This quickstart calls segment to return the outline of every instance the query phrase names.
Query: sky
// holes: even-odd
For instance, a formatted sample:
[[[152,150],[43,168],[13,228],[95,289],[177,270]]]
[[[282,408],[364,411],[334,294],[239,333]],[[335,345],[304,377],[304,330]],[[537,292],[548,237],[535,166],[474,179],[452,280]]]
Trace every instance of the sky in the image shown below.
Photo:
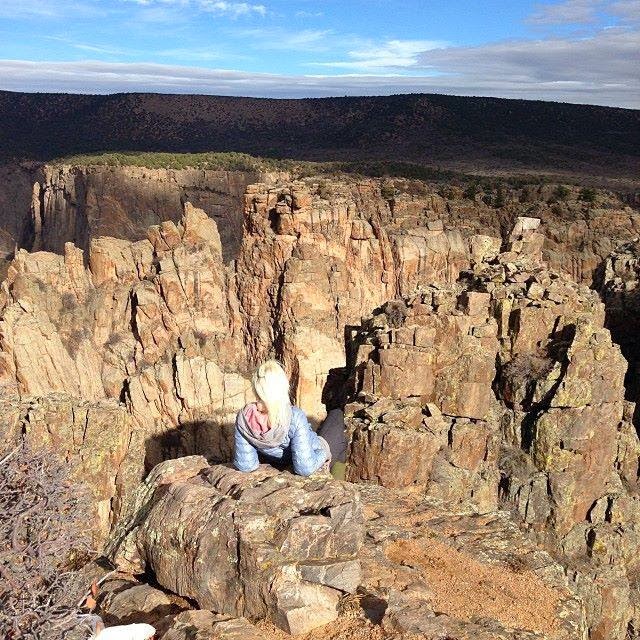
[[[640,108],[640,0],[305,0],[0,0],[0,90],[88,93],[145,92],[217,94],[283,98],[390,94],[419,92],[535,99]]]

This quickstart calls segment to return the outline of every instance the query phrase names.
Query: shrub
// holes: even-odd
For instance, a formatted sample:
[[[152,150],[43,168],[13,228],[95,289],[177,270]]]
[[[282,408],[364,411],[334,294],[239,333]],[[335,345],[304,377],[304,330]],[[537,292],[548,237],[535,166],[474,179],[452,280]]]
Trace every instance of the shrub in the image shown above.
[[[564,185],[558,185],[554,191],[552,197],[553,201],[566,201],[568,197],[571,192],[569,188]]]
[[[395,328],[403,327],[408,312],[408,308],[403,300],[394,300],[392,301],[388,301],[382,308],[383,313],[386,315],[389,326]]]
[[[396,192],[395,186],[389,182],[385,182],[381,187],[381,195],[383,199],[388,200],[392,200],[395,198]]]
[[[586,187],[580,190],[579,199],[584,202],[591,204],[596,201],[597,193],[595,189]]]
[[[496,195],[493,204],[494,208],[500,208],[506,205],[505,193],[504,188],[502,183],[498,183],[496,191]]]
[[[325,180],[323,180],[318,183],[317,193],[320,198],[327,200],[329,200],[332,194],[330,184]]]
[[[10,640],[24,639],[45,640],[65,637],[67,631],[77,626],[77,615],[86,584],[78,569],[88,559],[90,551],[90,535],[86,528],[90,517],[90,498],[87,490],[71,482],[65,464],[50,451],[35,451],[22,444],[0,458],[0,637]]]
[[[473,182],[465,189],[463,193],[463,197],[471,200],[475,200],[476,195],[481,192],[480,186],[477,182]]]

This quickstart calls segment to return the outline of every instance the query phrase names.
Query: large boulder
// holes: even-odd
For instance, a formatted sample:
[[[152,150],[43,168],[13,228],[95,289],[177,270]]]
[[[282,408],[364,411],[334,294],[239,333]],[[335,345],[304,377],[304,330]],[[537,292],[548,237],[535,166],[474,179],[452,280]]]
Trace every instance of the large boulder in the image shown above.
[[[290,633],[302,633],[336,618],[338,601],[342,593],[354,591],[360,581],[359,552],[364,536],[361,508],[356,488],[324,477],[305,479],[264,466],[249,475],[221,465],[210,467],[204,458],[195,456],[159,464],[135,494],[131,514],[122,521],[107,551],[115,566],[135,573],[152,572],[160,585],[176,594],[192,599],[202,608],[237,617],[271,620]]]

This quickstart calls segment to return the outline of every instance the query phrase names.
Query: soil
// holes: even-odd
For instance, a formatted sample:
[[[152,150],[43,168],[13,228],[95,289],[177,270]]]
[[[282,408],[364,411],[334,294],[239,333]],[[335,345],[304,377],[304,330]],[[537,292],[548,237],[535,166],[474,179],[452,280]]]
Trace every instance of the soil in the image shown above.
[[[382,640],[384,635],[380,626],[375,625],[363,618],[355,618],[342,617],[328,624],[318,628],[305,635],[296,636],[296,640]],[[263,621],[255,624],[261,632],[262,631],[264,640],[291,640],[292,636],[267,622]]]
[[[559,630],[557,615],[559,600],[558,592],[546,586],[538,576],[531,571],[517,572],[505,565],[492,565],[482,564],[470,556],[436,540],[400,540],[390,543],[385,550],[386,556],[392,561],[421,571],[425,581],[432,592],[431,605],[433,610],[467,622],[482,618],[492,618],[498,620],[506,627],[542,633],[550,637],[556,636]]]

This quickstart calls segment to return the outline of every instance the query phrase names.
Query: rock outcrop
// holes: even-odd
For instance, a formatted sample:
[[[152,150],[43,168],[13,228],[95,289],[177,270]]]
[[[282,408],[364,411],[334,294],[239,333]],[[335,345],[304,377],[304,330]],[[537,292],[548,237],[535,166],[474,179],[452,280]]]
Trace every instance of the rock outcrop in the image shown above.
[[[604,325],[604,306],[593,291],[547,269],[540,259],[543,240],[533,219],[522,219],[516,227],[505,250],[489,262],[475,264],[453,287],[433,286],[410,298],[387,305],[363,323],[355,335],[351,368],[356,400],[347,406],[352,436],[346,478],[358,482],[375,482],[388,487],[418,486],[429,495],[454,503],[472,502],[480,512],[491,512],[500,504],[513,507],[531,531],[575,572],[573,579],[585,597],[591,638],[623,638],[629,626],[636,628],[634,607],[637,531],[639,440],[628,418],[632,407],[624,402],[625,361]],[[606,603],[609,598],[617,599],[615,608]]]
[[[214,222],[202,212],[187,205],[183,222],[177,226],[169,221],[151,231],[150,240],[135,242],[99,239],[94,241],[88,270],[83,263],[82,251],[68,244],[63,255],[20,252],[12,263],[1,293],[0,341],[1,361],[0,384],[4,403],[15,408],[44,396],[50,413],[70,418],[67,424],[57,418],[49,423],[51,442],[62,442],[81,415],[65,409],[65,405],[55,408],[57,394],[99,407],[111,402],[123,417],[108,421],[102,437],[91,444],[92,454],[110,462],[118,491],[113,497],[111,518],[117,517],[123,496],[139,482],[145,470],[166,457],[199,451],[227,460],[231,444],[225,435],[236,411],[246,402],[250,385],[241,372],[246,370],[246,359],[241,352],[239,322],[222,259],[220,239]]]
[[[278,171],[177,168],[148,168],[133,166],[22,163],[0,165],[0,254],[11,257],[14,247],[63,253],[65,242],[71,242],[88,252],[92,238],[107,236],[135,241],[145,239],[147,226],[169,220],[178,223],[182,206],[187,201],[207,212],[218,224],[225,261],[237,256],[243,225],[243,195],[248,185],[261,182],[271,187],[286,185],[296,171]],[[415,240],[425,228],[443,227],[458,230],[464,237],[478,233],[500,237],[509,231],[516,216],[529,215],[542,219],[545,229],[545,259],[553,269],[566,271],[579,281],[591,283],[593,271],[619,243],[636,237],[640,232],[637,204],[632,195],[618,194],[604,190],[586,190],[569,186],[484,179],[455,186],[437,182],[401,179],[360,179],[321,176],[304,180],[310,195],[318,192],[322,197],[313,199],[315,206],[346,198],[354,208],[384,211],[385,224],[408,231],[409,237],[402,241],[404,252],[420,250]],[[309,166],[298,170],[308,173]]]
[[[621,245],[607,257],[596,275],[595,287],[599,292],[606,307],[606,324],[615,340],[621,347],[623,354],[629,363],[629,367],[625,383],[628,399],[637,402],[640,398],[640,291],[639,287],[640,275],[640,242],[637,238]]]
[[[109,552],[120,570],[153,576],[167,592],[120,578],[108,583],[99,603],[103,617],[115,623],[127,623],[135,610],[139,619],[155,624],[163,640],[262,638],[276,640],[283,637],[276,627],[309,639],[327,637],[337,640],[359,637],[507,639],[518,637],[534,640],[574,640],[587,637],[584,605],[573,591],[561,567],[522,533],[506,511],[480,515],[470,504],[453,510],[442,502],[411,493],[372,486],[358,487],[321,477],[304,479],[262,468],[254,474],[243,474],[221,466],[209,467],[203,458],[191,457],[159,464],[136,493],[135,507],[117,529]],[[190,597],[176,600],[175,593]]]
[[[352,486],[320,478],[308,480],[266,467],[248,475],[222,466],[209,467],[205,459],[197,456],[163,463],[155,468],[135,495],[130,515],[122,521],[107,552],[117,567],[138,574],[151,570],[159,584],[172,592],[196,602],[202,608],[229,615],[271,620],[287,632],[297,635],[336,619],[340,593],[353,593],[361,580],[359,553],[363,538],[362,512],[357,493]]]
[[[443,522],[459,511],[493,521],[508,539],[517,521],[562,564],[585,607],[585,623],[574,608],[564,637],[579,637],[585,625],[593,640],[620,640],[639,627],[636,583],[640,517],[637,486],[640,449],[623,383],[626,363],[605,326],[605,308],[595,293],[545,264],[550,248],[538,219],[521,216],[510,234],[485,233],[492,223],[482,218],[457,229],[464,214],[441,194],[384,198],[379,180],[324,185],[307,181],[249,187],[245,196],[244,232],[236,260],[226,263],[218,226],[205,212],[185,203],[182,219],[151,226],[145,239],[92,238],[88,254],[68,243],[63,254],[18,251],[0,291],[0,401],[8,418],[1,434],[9,441],[21,434],[59,449],[95,492],[98,538],[120,520],[112,552],[131,572],[152,571],[161,586],[229,618],[271,619],[287,629],[299,628],[311,605],[324,622],[334,615],[342,593],[371,583],[336,584],[353,573],[365,550],[340,537],[349,553],[309,550],[307,525],[321,524],[330,539],[340,527],[330,510],[358,503],[352,488],[320,481],[318,485],[265,472],[250,477],[208,464],[230,460],[234,414],[251,398],[250,371],[263,357],[280,357],[291,375],[296,402],[316,421],[351,394],[347,410],[351,441],[346,479],[443,505]],[[427,606],[440,613],[438,597],[406,584],[399,596],[377,593],[388,609],[387,629],[435,635],[434,621],[417,615]],[[552,637],[555,631],[496,614],[488,626],[461,611],[451,609],[448,635],[507,634],[516,626],[533,637]],[[428,554],[412,576],[430,582],[428,548],[411,540],[391,553]],[[209,566],[197,553],[209,543],[230,561]],[[295,535],[302,528],[291,556],[284,555],[274,530]],[[206,455],[159,467],[136,493],[139,482],[158,462],[193,454]],[[265,509],[283,481],[289,496],[271,510]],[[495,515],[500,507],[514,510],[514,522]],[[304,502],[321,493],[322,512]],[[593,265],[587,259],[578,275],[585,280]],[[200,537],[209,528],[222,538]],[[459,566],[472,560],[452,554]],[[270,565],[257,570],[262,553]],[[554,591],[561,582],[544,582]]]

